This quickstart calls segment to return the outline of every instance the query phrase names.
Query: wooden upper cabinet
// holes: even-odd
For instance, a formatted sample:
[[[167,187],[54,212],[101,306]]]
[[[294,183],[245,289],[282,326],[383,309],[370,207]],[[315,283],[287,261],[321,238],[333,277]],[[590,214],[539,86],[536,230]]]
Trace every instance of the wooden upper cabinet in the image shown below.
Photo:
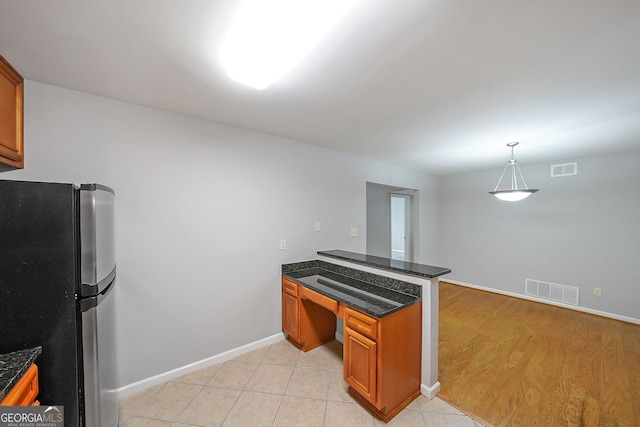
[[[19,168],[24,168],[23,137],[23,77],[0,55],[0,163]]]

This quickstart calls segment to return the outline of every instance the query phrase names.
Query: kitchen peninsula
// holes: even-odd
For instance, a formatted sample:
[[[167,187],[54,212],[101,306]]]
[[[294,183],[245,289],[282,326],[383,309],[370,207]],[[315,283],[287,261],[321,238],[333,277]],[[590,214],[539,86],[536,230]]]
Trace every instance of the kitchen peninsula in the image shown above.
[[[437,375],[437,354],[438,276],[449,273],[449,269],[336,250],[319,252],[316,260],[282,265],[282,327],[289,340],[305,352],[336,338],[344,342],[343,360],[344,374],[351,395],[381,419],[387,422],[421,393],[432,399],[439,390]]]

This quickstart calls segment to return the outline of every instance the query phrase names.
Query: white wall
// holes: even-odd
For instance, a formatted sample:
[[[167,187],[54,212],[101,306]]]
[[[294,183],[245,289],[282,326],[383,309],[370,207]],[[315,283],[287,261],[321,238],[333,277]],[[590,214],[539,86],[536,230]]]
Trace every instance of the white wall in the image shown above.
[[[281,331],[280,264],[315,258],[317,250],[337,249],[365,252],[366,181],[419,189],[425,215],[420,222],[421,236],[435,235],[438,179],[418,173],[273,136],[178,115],[29,81],[25,82],[25,169],[0,173],[0,178],[82,183],[96,181],[116,189],[116,208],[118,280],[115,296],[117,314],[116,347],[118,374],[114,387],[121,387],[272,335]],[[435,241],[423,242],[425,261],[436,254]],[[279,239],[287,239],[288,251],[279,251]],[[359,228],[358,238],[349,237],[350,226]],[[314,232],[314,221],[321,222],[321,232]]]
[[[419,190],[419,262],[450,267],[454,271],[445,278],[522,294],[526,277],[581,287],[581,306],[640,319],[640,287],[634,283],[640,275],[640,226],[639,152],[580,159],[577,177],[549,179],[549,163],[522,167],[529,185],[540,187],[540,192],[520,203],[498,202],[486,193],[496,185],[501,169],[439,178],[273,136],[209,122],[28,81],[25,85],[25,169],[0,172],[0,178],[68,182],[100,182],[116,189],[118,286],[115,295],[117,314],[116,344],[118,372],[117,388],[227,351],[280,332],[279,268],[282,263],[313,259],[318,249],[366,250],[366,181]],[[279,239],[287,239],[288,251],[279,251]],[[592,287],[602,287],[602,298],[592,296]],[[349,237],[350,226],[359,228],[358,238]],[[314,232],[314,221],[321,222],[321,232]]]
[[[391,194],[395,193],[411,195],[412,199],[410,206],[411,261],[431,265],[437,264],[437,258],[438,242],[440,237],[439,230],[439,216],[437,199],[432,196],[439,194],[439,181],[429,180],[426,185],[427,190],[427,197],[422,197],[419,190],[389,186],[371,182],[367,183],[366,197],[367,209],[367,232],[366,253],[373,255],[391,258]]]
[[[367,183],[366,190],[366,201],[367,205],[366,210],[366,225],[367,229],[366,252],[371,255],[391,258],[390,244],[391,240],[390,225],[391,221],[390,200],[390,193],[397,187],[392,187],[371,183]]]
[[[440,198],[441,239],[440,263],[452,269],[452,273],[444,278],[524,295],[525,278],[580,287],[580,306],[593,310],[640,320],[640,287],[637,282],[640,270],[640,150],[610,155],[573,159],[521,167],[528,186],[541,190],[524,201],[510,203],[497,200],[486,193],[494,189],[502,169],[451,176],[442,179],[442,194]],[[578,161],[578,175],[559,178],[549,178],[550,165]],[[593,296],[595,287],[602,289],[602,297]]]

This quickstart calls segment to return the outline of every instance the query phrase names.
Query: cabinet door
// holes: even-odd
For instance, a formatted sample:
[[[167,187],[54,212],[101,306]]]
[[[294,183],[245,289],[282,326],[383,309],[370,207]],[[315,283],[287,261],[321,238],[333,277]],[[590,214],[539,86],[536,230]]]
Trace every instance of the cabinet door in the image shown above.
[[[282,330],[297,342],[299,339],[299,302],[298,298],[283,292],[282,297]]]
[[[21,168],[24,166],[23,155],[23,79],[11,66],[4,58],[0,56],[0,163],[4,163],[11,166]]]
[[[376,405],[376,391],[377,347],[376,342],[349,328],[345,328],[344,345],[344,380],[356,391],[372,404]]]

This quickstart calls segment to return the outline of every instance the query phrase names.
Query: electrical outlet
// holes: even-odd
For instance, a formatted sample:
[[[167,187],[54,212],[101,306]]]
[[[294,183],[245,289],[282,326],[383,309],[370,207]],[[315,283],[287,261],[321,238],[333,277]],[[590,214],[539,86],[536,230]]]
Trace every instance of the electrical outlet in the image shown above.
[[[594,288],[593,293],[594,296],[596,296],[600,297],[601,295],[601,288]]]
[[[286,240],[280,240],[280,250],[285,250],[287,249],[286,244]]]
[[[353,237],[357,237],[358,233],[358,232],[357,228],[353,227],[350,230],[350,236]]]
[[[315,232],[319,232],[320,230],[320,222],[315,222],[315,224],[314,228]]]

